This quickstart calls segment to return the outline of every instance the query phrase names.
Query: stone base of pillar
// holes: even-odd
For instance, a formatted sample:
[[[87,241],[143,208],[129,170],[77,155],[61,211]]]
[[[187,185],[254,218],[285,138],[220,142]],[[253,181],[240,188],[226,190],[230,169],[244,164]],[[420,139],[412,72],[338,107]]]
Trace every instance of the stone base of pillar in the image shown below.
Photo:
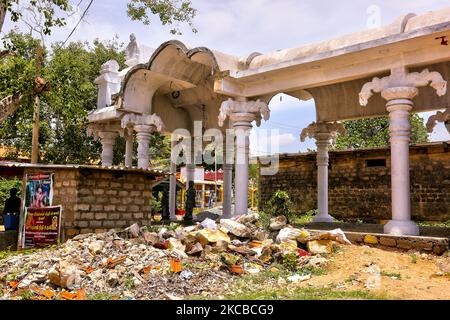
[[[313,218],[312,222],[314,223],[323,222],[330,223],[334,222],[334,218],[331,216],[327,214],[325,215],[318,215]]]
[[[419,228],[415,222],[408,220],[390,220],[384,227],[384,231],[386,234],[399,235],[405,235],[418,236],[419,234]]]

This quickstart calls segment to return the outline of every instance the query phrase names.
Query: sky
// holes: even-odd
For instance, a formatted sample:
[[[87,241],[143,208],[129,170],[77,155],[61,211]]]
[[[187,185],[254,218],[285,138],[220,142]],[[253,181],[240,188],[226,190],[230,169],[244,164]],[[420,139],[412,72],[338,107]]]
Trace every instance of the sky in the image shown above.
[[[266,53],[325,40],[374,27],[391,23],[399,16],[412,12],[418,14],[450,6],[450,0],[314,0],[192,0],[192,6],[198,10],[194,22],[198,33],[191,32],[188,26],[181,26],[182,36],[175,36],[170,33],[171,26],[162,26],[155,16],[148,27],[137,21],[131,21],[126,14],[126,0],[94,0],[86,16],[69,40],[92,41],[97,38],[108,40],[117,35],[120,41],[127,45],[130,33],[135,33],[139,44],[155,48],[165,41],[177,39],[191,47],[204,46],[237,56],[247,56],[253,52]],[[251,139],[251,154],[263,154],[276,152],[287,153],[301,152],[316,148],[312,139],[301,144],[299,137],[301,130],[315,119],[314,101],[303,102],[286,95],[278,95],[270,102],[271,119],[253,132]],[[80,3],[77,13],[70,17],[66,27],[55,29],[51,35],[45,39],[46,43],[65,40],[88,4],[90,0],[73,0],[74,8]],[[450,135],[441,122],[430,136],[431,141],[450,140]],[[6,32],[16,26],[7,20],[2,31]],[[279,142],[278,150],[268,146],[275,141]],[[431,113],[421,114],[427,120]],[[269,136],[269,130],[276,130]]]

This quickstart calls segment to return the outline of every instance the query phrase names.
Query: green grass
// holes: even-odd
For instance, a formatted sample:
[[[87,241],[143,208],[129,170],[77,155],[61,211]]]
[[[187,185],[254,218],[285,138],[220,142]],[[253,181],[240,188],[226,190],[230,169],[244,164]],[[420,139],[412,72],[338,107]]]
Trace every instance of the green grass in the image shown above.
[[[443,222],[431,222],[425,221],[417,222],[418,225],[424,227],[439,227],[450,228],[450,219],[449,221]]]
[[[368,291],[359,290],[353,291],[341,291],[323,288],[302,288],[298,287],[291,290],[285,288],[281,289],[268,289],[260,291],[244,292],[233,295],[228,295],[224,297],[229,300],[281,300],[279,299],[288,300],[379,300],[386,299],[386,297],[381,295],[376,295]]]
[[[275,272],[271,271],[272,268],[255,275],[247,275],[243,276],[236,281],[230,289],[230,293],[224,295],[225,299],[232,300],[277,300],[281,299],[290,300],[346,300],[344,299],[356,300],[365,299],[363,300],[386,299],[385,295],[378,295],[365,290],[345,291],[325,288],[290,286],[282,283],[278,284],[279,278],[285,279],[289,276],[295,274],[279,264],[275,264],[272,266],[279,270]],[[314,276],[322,275],[328,271],[324,268],[301,268],[294,273],[299,274],[311,274]],[[205,299],[205,297],[194,297],[194,299]]]
[[[380,295],[376,295],[368,291],[361,290],[351,291],[345,291],[335,290],[328,288],[301,287],[295,286],[288,286],[284,284],[276,285],[279,277],[286,279],[286,277],[293,274],[280,266],[276,268],[281,268],[279,272],[271,272],[270,269],[255,275],[249,275],[241,277],[230,290],[234,293],[224,295],[225,298],[231,300],[276,300],[280,299],[291,300],[328,300],[351,299],[385,299],[385,297]],[[322,274],[327,270],[317,269],[311,274],[316,275]],[[301,270],[295,273],[302,274]]]
[[[88,295],[87,299],[90,300],[113,300],[113,296],[109,293],[105,292],[99,292],[92,295]]]
[[[395,273],[383,271],[381,271],[381,275],[383,276],[390,277],[394,277],[398,279],[399,280],[401,280],[402,277],[400,273]]]
[[[7,259],[7,258],[19,255],[27,255],[32,254],[44,249],[28,249],[19,251],[14,251],[8,250],[0,251],[0,260]],[[45,250],[54,249],[55,249],[58,247],[55,245],[47,247],[46,246]]]
[[[316,210],[311,210],[305,213],[297,216],[294,216],[292,220],[292,224],[297,225],[302,225],[311,223],[315,214],[316,214]]]

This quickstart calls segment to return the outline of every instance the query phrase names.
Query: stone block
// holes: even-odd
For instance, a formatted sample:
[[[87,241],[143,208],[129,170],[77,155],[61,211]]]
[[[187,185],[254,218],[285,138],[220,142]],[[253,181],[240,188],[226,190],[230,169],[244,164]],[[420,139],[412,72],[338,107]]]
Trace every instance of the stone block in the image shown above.
[[[75,206],[75,210],[80,211],[89,211],[90,209],[90,205],[88,204],[82,204],[80,203]]]
[[[122,212],[126,212],[127,210],[127,206],[122,205],[118,205],[116,208],[117,211]]]
[[[113,228],[115,225],[115,221],[114,221],[106,220],[108,221],[103,221],[103,227],[108,228]]]
[[[140,191],[134,190],[132,191],[131,191],[129,195],[131,196],[129,197],[140,197],[142,196],[142,192]]]
[[[108,218],[112,220],[116,220],[120,219],[120,214],[118,213],[110,213],[109,215],[108,213]]]
[[[104,208],[105,211],[108,212],[114,212],[116,210],[116,206],[114,205],[105,205]]]
[[[95,219],[99,220],[103,220],[107,219],[107,215],[108,217],[107,213],[99,212],[100,213],[95,213]]]
[[[134,188],[133,184],[129,183],[124,183],[123,186],[123,188],[127,190],[131,190],[134,189]]]
[[[397,246],[397,242],[395,238],[387,237],[380,237],[380,244],[384,246],[392,247],[396,247]]]
[[[110,184],[111,188],[117,188],[115,189],[119,188],[122,188],[122,184],[117,182],[111,182]]]
[[[94,195],[103,195],[105,192],[105,190],[103,189],[94,189],[93,192]]]
[[[136,205],[130,205],[128,209],[130,209],[128,210],[132,212],[136,212],[140,211],[140,207]]]
[[[378,243],[378,238],[376,236],[367,234],[367,235],[364,236],[364,243],[369,244],[377,245]]]
[[[94,213],[92,212],[85,212],[81,214],[81,219],[86,220],[90,220],[94,219]]]
[[[92,205],[91,207],[91,211],[96,212],[102,211],[104,210],[104,206],[102,205]]]
[[[108,181],[102,180],[97,182],[97,187],[101,188],[105,188],[110,186],[110,182]]]
[[[413,248],[413,243],[409,240],[401,238],[403,239],[397,239],[397,247],[403,249],[409,250]]]
[[[99,221],[93,220],[89,222],[89,227],[92,228],[97,228],[102,226],[102,221]]]

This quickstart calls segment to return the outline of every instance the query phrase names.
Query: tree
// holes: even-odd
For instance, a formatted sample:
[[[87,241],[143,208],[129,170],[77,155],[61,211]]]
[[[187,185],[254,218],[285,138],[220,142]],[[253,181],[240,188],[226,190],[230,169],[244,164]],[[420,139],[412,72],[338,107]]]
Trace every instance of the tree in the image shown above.
[[[30,0],[23,6],[24,1],[18,0],[0,0],[0,32],[1,32],[7,13],[9,13],[13,22],[18,22],[23,16],[25,11],[32,11],[35,16],[39,15],[39,18],[36,18],[35,23],[31,28],[41,27],[43,34],[48,35],[51,33],[51,28],[64,26],[66,22],[64,17],[59,17],[56,11],[68,12],[72,9],[67,0]]]
[[[131,0],[127,5],[127,15],[133,20],[141,21],[146,25],[150,25],[150,18],[149,14],[158,15],[160,20],[163,25],[173,25],[175,22],[175,27],[169,31],[173,34],[181,34],[181,31],[179,30],[178,23],[185,22],[190,26],[192,31],[195,33],[198,31],[194,28],[192,21],[196,14],[196,9],[191,7],[191,1],[185,0]]]
[[[68,0],[0,0],[0,32],[1,32],[7,13],[9,13],[11,21],[16,22],[20,20],[24,21],[32,31],[37,32],[42,39],[44,35],[50,35],[52,27],[60,27],[66,25],[66,20],[63,15],[72,13],[73,9]],[[169,31],[173,34],[181,34],[178,23],[187,22],[193,32],[197,32],[193,25],[192,19],[196,16],[196,11],[191,5],[191,1],[185,0],[130,0],[127,4],[127,15],[134,21],[140,21],[147,25],[151,22],[150,15],[157,15],[163,25],[172,25],[175,27]],[[92,0],[86,8],[84,13],[81,18],[83,18],[92,3]],[[30,19],[24,19],[24,12],[30,13]]]
[[[347,132],[345,135],[338,135],[334,149],[356,149],[365,148],[384,147],[389,146],[389,119],[386,117],[382,117],[378,118],[344,121],[343,124]],[[410,117],[411,129],[411,143],[424,143],[428,141],[428,135],[422,118],[417,114],[412,113]]]
[[[39,143],[41,148],[43,161],[53,163],[91,163],[99,160],[100,144],[86,135],[87,119],[87,113],[96,107],[97,90],[93,82],[98,75],[101,64],[110,59],[116,60],[124,68],[124,60],[123,45],[114,40],[106,42],[96,41],[91,46],[87,43],[75,42],[71,43],[65,48],[60,48],[58,44],[54,44],[52,54],[46,53],[42,70],[42,76],[51,83],[51,90],[41,96],[41,115]],[[16,92],[27,92],[26,98],[22,102],[22,107],[0,125],[0,139],[4,145],[13,146],[16,151],[9,157],[14,158],[20,154],[31,155],[31,145],[33,102],[31,98],[35,72],[34,61],[34,51],[37,45],[38,41],[27,35],[11,32],[8,36],[11,46],[16,48],[17,55],[0,61],[0,92],[8,94]]]

